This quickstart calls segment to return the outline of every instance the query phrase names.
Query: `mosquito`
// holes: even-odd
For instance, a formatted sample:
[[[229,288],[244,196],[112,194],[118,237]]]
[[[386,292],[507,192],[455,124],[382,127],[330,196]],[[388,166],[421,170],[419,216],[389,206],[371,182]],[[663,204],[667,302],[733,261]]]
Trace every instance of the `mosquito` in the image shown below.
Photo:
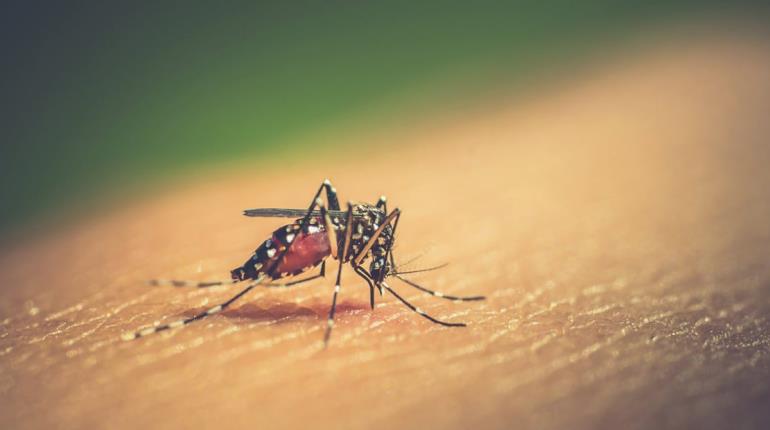
[[[297,218],[294,222],[280,227],[258,247],[245,263],[231,271],[231,279],[224,281],[197,282],[176,280],[164,281],[159,280],[151,281],[153,285],[167,284],[178,286],[206,287],[247,282],[247,286],[228,300],[196,315],[167,324],[146,328],[127,335],[125,339],[134,339],[158,332],[183,326],[221,312],[257,286],[274,287],[289,287],[325,276],[326,260],[330,257],[338,261],[335,286],[323,341],[327,346],[333,328],[338,295],[341,289],[342,266],[349,264],[357,275],[365,280],[370,290],[370,307],[374,309],[376,289],[382,295],[387,291],[414,312],[436,324],[451,327],[464,327],[465,323],[443,321],[433,317],[401,296],[386,283],[386,278],[393,277],[410,286],[436,297],[454,301],[472,301],[485,300],[484,296],[453,296],[425,288],[402,275],[433,270],[444,266],[412,271],[399,271],[392,253],[395,240],[395,234],[401,214],[398,208],[388,211],[385,196],[381,196],[375,204],[348,202],[346,210],[341,210],[336,190],[327,178],[319,187],[307,210],[297,209],[266,208],[245,210],[244,215],[251,217],[270,217]],[[320,272],[305,278],[282,283],[276,281],[300,275],[320,265]],[[323,191],[326,196],[326,205],[321,197]],[[370,260],[368,270],[363,264]]]

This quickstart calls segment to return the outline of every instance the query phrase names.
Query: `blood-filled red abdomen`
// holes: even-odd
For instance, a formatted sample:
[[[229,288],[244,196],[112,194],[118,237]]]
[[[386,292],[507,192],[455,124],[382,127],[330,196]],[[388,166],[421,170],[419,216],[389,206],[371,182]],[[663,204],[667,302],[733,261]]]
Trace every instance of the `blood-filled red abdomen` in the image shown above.
[[[298,233],[288,251],[278,265],[274,273],[277,275],[286,273],[293,274],[298,274],[321,262],[325,258],[330,255],[331,249],[327,233],[323,231],[304,234],[306,233]],[[273,240],[278,240],[275,236]]]

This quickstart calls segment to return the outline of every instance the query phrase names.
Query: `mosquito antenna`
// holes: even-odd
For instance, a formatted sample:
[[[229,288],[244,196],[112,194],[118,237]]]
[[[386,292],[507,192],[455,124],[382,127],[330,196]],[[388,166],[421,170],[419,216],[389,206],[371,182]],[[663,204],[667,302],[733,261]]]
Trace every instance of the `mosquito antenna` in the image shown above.
[[[406,266],[416,261],[425,255],[425,252],[422,252],[411,258],[404,263],[397,265],[400,266]]]
[[[398,274],[394,274],[393,276],[405,283],[417,289],[430,294],[436,297],[454,301],[476,301],[485,300],[485,296],[474,296],[462,297],[447,295],[437,291],[430,290],[421,286],[414,282],[403,277]]]
[[[449,264],[450,263],[446,263],[432,267],[421,269],[406,271],[395,271],[391,274],[394,275],[412,274],[437,270],[448,266]]]

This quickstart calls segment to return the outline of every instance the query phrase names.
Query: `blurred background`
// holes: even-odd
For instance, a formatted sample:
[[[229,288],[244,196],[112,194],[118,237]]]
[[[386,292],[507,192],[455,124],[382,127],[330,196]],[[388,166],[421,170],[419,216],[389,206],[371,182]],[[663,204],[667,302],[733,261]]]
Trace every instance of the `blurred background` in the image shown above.
[[[312,159],[314,153],[361,150],[367,142],[343,149],[335,146],[333,130],[381,129],[404,126],[425,113],[463,109],[494,97],[498,88],[533,97],[550,83],[579,74],[580,67],[607,53],[633,49],[634,44],[654,42],[658,32],[682,28],[670,24],[738,16],[760,28],[765,8],[752,2],[661,1],[625,2],[593,0],[580,2],[439,2],[230,2],[226,8],[206,2],[4,2],[0,14],[2,120],[0,150],[0,235],[7,240],[29,231],[43,231],[57,221],[110,201],[121,201],[173,179],[184,181],[201,173],[259,159],[283,163]],[[394,142],[378,149],[388,151],[399,144]]]

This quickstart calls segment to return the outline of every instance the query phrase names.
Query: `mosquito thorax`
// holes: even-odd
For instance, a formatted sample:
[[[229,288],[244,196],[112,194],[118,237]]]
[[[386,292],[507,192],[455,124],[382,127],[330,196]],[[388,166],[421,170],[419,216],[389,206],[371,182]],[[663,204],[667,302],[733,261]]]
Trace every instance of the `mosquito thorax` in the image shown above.
[[[348,259],[355,258],[363,251],[367,243],[376,233],[387,216],[383,210],[373,205],[362,203],[358,203],[353,206],[353,219],[351,236],[351,241],[348,255]],[[371,248],[368,251],[361,261],[365,261],[369,257],[373,257],[372,264],[379,262],[380,266],[384,267],[384,258],[392,242],[392,226],[386,225]],[[344,239],[344,235],[338,235],[341,246]],[[379,261],[382,256],[383,261]]]

